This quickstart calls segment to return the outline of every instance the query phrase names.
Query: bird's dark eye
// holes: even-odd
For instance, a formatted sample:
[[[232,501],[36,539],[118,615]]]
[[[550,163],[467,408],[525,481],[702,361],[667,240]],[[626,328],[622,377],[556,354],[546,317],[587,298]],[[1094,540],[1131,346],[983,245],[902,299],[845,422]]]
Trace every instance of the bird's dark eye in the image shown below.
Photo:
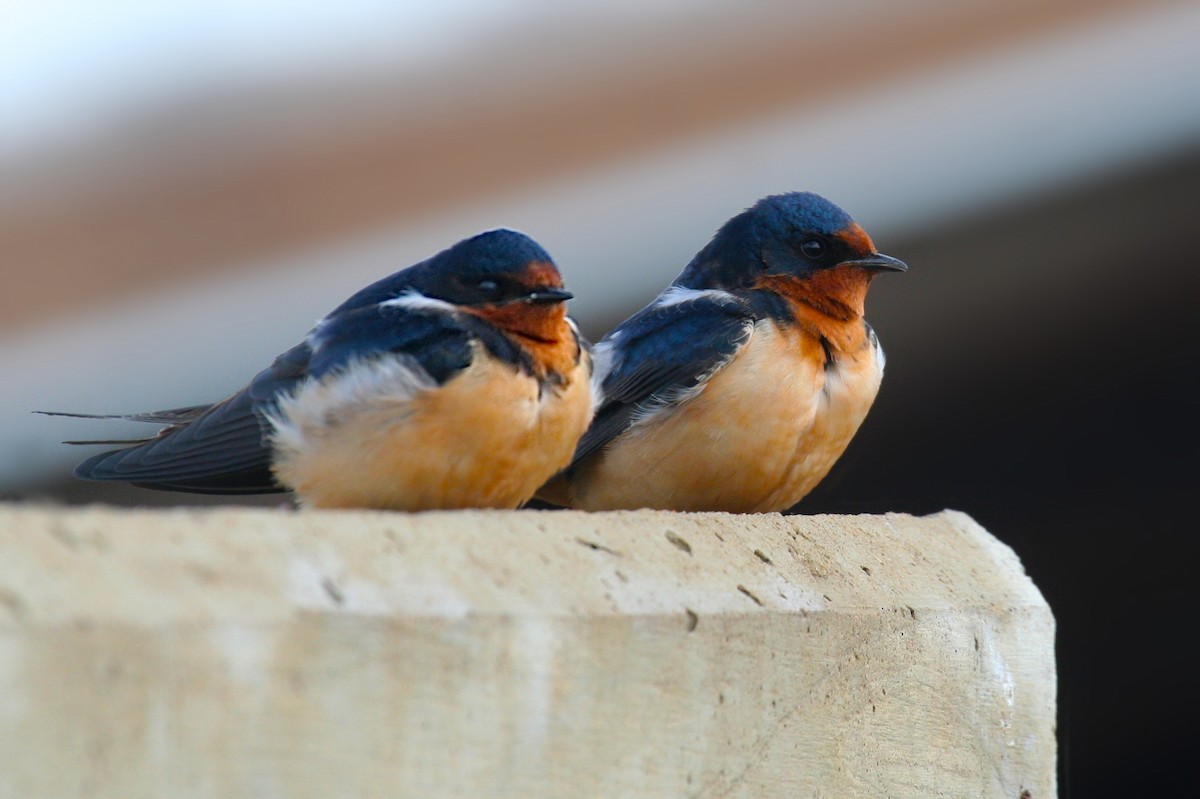
[[[500,286],[497,281],[489,279],[484,279],[477,282],[477,287],[482,291],[489,294],[496,292]]]
[[[825,246],[824,242],[816,238],[810,238],[803,240],[800,244],[800,251],[807,258],[815,260],[820,258],[825,252]]]

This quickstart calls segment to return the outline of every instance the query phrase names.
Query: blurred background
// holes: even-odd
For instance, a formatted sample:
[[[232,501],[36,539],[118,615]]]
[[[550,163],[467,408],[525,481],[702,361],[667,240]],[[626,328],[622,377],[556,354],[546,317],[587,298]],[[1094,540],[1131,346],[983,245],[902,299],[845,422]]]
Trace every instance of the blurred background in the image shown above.
[[[577,297],[572,311],[593,339],[654,296],[727,218],[767,193],[803,189],[824,193],[861,221],[883,251],[908,261],[911,272],[877,280],[867,311],[890,357],[880,400],[845,458],[799,513],[965,510],[1015,549],[1056,612],[1059,628],[1061,796],[1195,796],[1191,760],[1193,667],[1184,668],[1197,604],[1185,586],[1197,561],[1191,500],[1196,479],[1196,343],[1200,325],[1200,3],[1141,0],[834,2],[449,0],[436,4],[351,0],[336,3],[11,0],[0,11],[0,497],[12,501],[204,504],[211,499],[73,482],[70,466],[92,450],[63,447],[60,440],[146,432],[130,425],[31,416],[34,409],[108,413],[188,405],[223,398],[355,289],[485,228],[508,225],[532,234],[554,255]],[[280,498],[219,501],[278,505]]]

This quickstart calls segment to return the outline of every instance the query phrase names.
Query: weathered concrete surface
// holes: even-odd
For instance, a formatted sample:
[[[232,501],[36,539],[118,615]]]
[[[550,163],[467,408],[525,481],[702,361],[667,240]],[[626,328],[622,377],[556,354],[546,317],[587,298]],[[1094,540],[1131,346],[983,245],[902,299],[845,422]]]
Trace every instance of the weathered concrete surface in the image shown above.
[[[416,515],[235,510],[150,512],[0,506],[0,797],[681,797],[986,797],[1055,797],[1053,615],[1011,551],[962,514],[814,517],[652,513],[472,512]]]

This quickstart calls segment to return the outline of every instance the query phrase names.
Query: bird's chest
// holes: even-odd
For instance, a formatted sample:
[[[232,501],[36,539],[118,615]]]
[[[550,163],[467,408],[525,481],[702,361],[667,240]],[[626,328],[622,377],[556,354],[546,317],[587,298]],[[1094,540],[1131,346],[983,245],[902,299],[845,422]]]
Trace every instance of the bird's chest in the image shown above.
[[[830,345],[817,337],[816,344],[822,348],[825,361],[814,383],[816,387],[804,408],[807,413],[797,430],[796,445],[790,460],[784,468],[778,486],[765,502],[775,508],[784,509],[793,505],[810,492],[822,480],[845,450],[867,415],[877,395],[882,378],[884,357],[873,332],[864,326],[865,333],[852,349],[830,349]]]
[[[737,512],[779,511],[795,504],[825,476],[861,424],[878,391],[883,365],[873,336],[866,336],[854,351],[833,350],[817,335],[797,327],[781,327],[771,322],[760,322],[744,349],[691,399],[651,420],[628,438],[629,455],[636,453],[652,476],[644,478],[656,496],[639,498],[643,504],[681,509],[719,509]]]
[[[389,392],[389,384],[370,385],[370,375],[359,379],[371,388],[338,407],[324,405],[319,413],[301,414],[307,407],[293,408],[292,423],[300,429],[303,442],[280,453],[276,469],[282,480],[299,491],[308,504],[329,507],[381,507],[408,510],[465,507],[514,507],[529,498],[540,484],[566,464],[590,417],[591,405],[586,361],[582,361],[556,386],[548,387],[529,375],[479,352],[470,367],[442,385],[405,392]]]
[[[762,463],[764,478],[774,476],[786,483],[819,470],[822,476],[844,448],[865,417],[877,393],[882,373],[882,361],[873,337],[866,337],[852,352],[833,348],[818,335],[796,327],[781,327],[765,321],[759,324],[745,350],[728,366],[712,378],[702,394],[696,411],[723,431],[742,450],[738,460]]]

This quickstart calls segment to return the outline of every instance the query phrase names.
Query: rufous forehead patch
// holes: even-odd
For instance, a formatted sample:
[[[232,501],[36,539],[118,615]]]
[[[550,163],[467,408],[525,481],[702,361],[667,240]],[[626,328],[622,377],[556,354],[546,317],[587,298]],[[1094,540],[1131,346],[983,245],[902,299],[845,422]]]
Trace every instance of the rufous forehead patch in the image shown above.
[[[549,287],[562,288],[562,281],[560,273],[552,263],[540,261],[530,261],[520,273],[521,281],[531,287]]]
[[[843,241],[854,250],[863,252],[870,253],[875,251],[875,246],[866,232],[858,223],[852,223],[836,233],[835,236]]]

